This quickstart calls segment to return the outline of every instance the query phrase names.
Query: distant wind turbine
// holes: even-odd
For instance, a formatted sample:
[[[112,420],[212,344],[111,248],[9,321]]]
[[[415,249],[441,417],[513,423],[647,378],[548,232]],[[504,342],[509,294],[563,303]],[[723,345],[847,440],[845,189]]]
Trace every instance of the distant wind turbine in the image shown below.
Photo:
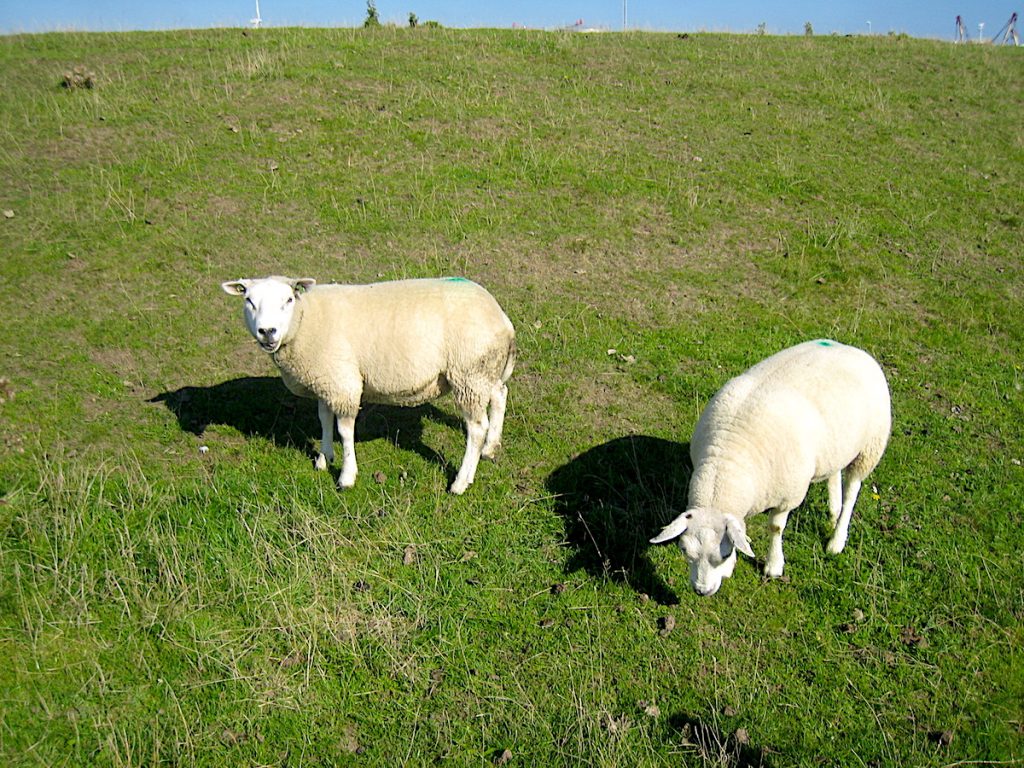
[[[260,15],[259,0],[256,0],[256,16],[250,20],[250,22],[254,28],[259,28],[262,22],[262,19]]]

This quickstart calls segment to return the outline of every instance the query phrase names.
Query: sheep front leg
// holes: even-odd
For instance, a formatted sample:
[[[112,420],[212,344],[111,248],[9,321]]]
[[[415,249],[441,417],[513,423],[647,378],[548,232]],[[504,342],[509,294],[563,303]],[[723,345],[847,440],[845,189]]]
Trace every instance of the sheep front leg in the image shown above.
[[[766,560],[764,574],[770,578],[776,578],[782,576],[784,567],[784,558],[782,542],[782,538],[790,510],[786,509],[776,509],[770,513],[768,529],[771,536],[768,555]]]
[[[356,414],[346,415],[338,415],[337,424],[342,444],[342,469],[338,481],[338,487],[343,489],[353,487],[357,476],[357,465],[354,446],[354,429]]]
[[[467,437],[465,454],[460,468],[450,490],[454,494],[461,496],[473,481],[488,430],[488,419],[485,410],[481,410],[478,414],[465,416],[465,421]]]
[[[320,471],[324,470],[334,461],[333,435],[334,423],[334,415],[326,401],[318,399],[318,414],[322,432],[320,450],[315,461],[315,468]]]

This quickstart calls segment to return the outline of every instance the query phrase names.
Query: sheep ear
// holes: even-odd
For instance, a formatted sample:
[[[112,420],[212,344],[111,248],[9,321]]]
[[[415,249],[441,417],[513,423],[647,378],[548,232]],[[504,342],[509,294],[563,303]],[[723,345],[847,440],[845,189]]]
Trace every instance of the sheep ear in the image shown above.
[[[737,518],[730,515],[725,516],[726,526],[726,532],[736,549],[743,554],[753,559],[755,557],[750,545],[750,541],[746,534],[745,523]]]
[[[296,295],[306,292],[316,284],[316,280],[312,278],[298,278],[293,283],[293,288]]]
[[[687,529],[691,517],[691,513],[685,513],[679,516],[668,525],[656,536],[650,539],[650,543],[657,544],[663,543],[679,536]]]
[[[228,281],[221,284],[223,290],[230,295],[244,296],[251,281],[247,280],[237,280],[233,281]]]

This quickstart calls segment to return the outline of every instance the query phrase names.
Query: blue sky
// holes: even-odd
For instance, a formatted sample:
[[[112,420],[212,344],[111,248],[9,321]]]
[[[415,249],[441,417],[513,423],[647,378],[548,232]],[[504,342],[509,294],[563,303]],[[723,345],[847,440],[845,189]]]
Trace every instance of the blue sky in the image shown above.
[[[953,39],[955,17],[961,14],[972,39],[978,35],[978,22],[984,22],[986,36],[997,33],[1024,0],[805,0],[626,0],[626,16],[629,28],[654,31],[712,31],[753,32],[761,22],[772,34],[800,34],[808,20],[816,33],[884,34],[893,31],[923,37]],[[3,0],[0,4],[0,33],[76,30],[134,30],[244,26],[255,14],[255,0]],[[380,20],[405,25],[410,11],[423,20],[433,19],[452,27],[512,27],[550,28],[569,25],[582,19],[586,26],[618,30],[623,28],[623,0],[515,0],[495,4],[484,0],[377,0]],[[366,11],[366,0],[260,0],[260,13],[265,26],[360,26]]]

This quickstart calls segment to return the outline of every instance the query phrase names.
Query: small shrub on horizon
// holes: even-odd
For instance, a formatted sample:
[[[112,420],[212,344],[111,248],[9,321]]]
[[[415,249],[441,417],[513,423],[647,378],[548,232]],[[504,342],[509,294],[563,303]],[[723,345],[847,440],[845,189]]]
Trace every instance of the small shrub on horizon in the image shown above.
[[[379,15],[376,7],[375,0],[367,0],[367,14],[363,24],[364,28],[371,28],[380,27]]]

